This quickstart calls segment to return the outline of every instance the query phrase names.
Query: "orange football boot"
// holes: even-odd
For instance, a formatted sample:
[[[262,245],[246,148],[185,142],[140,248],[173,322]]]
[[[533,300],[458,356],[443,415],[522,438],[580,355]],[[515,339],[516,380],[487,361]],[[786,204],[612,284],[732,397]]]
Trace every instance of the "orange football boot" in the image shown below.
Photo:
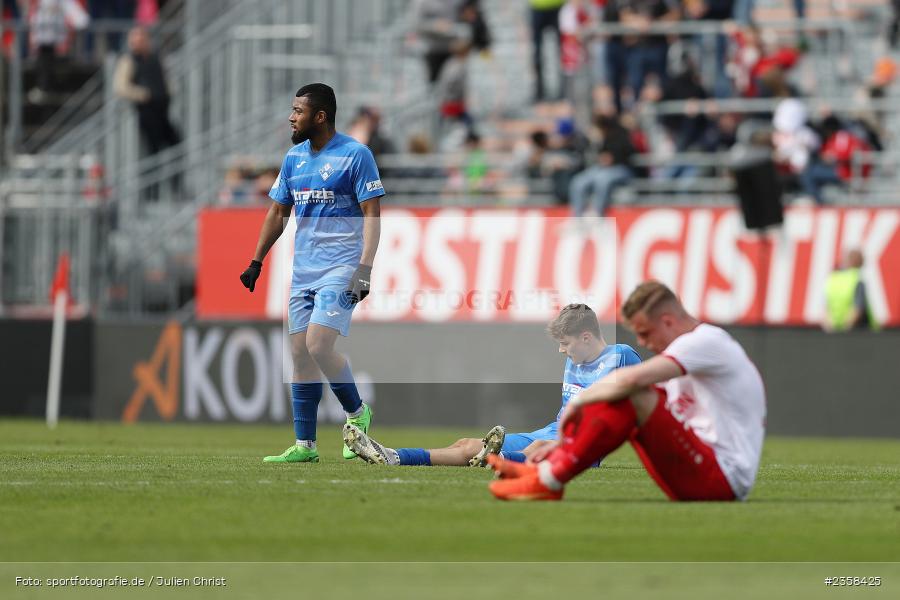
[[[519,501],[534,500],[543,500],[560,501],[563,496],[563,489],[553,490],[546,487],[536,474],[511,479],[499,480],[490,483],[489,490],[495,497],[501,500]]]

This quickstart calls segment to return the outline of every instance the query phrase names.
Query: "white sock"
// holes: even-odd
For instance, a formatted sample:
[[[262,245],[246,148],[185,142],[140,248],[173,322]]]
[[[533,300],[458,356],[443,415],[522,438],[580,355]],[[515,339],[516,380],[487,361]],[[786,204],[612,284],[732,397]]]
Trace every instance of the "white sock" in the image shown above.
[[[361,404],[359,408],[355,411],[351,413],[352,412],[345,412],[349,419],[350,418],[355,418],[363,414],[365,408],[364,404]]]
[[[538,473],[541,483],[549,489],[556,491],[561,490],[564,485],[556,479],[552,472],[552,467],[549,461],[543,461],[538,464]]]
[[[307,448],[315,450],[316,448],[316,440],[304,440],[296,439],[296,445],[298,446]]]

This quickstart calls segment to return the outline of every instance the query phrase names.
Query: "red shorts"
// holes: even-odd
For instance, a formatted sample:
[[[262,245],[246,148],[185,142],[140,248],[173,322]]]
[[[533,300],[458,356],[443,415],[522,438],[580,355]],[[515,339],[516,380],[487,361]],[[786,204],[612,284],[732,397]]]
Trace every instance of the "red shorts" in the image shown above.
[[[633,432],[630,441],[649,474],[664,492],[673,500],[710,501],[735,500],[735,496],[716,459],[713,449],[698,438],[694,432],[676,419],[666,406],[666,391],[656,387],[659,395],[656,407],[647,422]]]

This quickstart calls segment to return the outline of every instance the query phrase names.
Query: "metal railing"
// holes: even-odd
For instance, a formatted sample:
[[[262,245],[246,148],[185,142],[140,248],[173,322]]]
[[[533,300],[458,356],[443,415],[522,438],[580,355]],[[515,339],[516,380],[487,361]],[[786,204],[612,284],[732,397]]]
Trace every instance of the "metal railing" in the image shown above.
[[[177,88],[171,111],[185,133],[183,142],[152,156],[141,157],[135,115],[128,104],[115,99],[110,82],[115,60],[108,58],[104,67],[102,109],[50,145],[56,152],[102,164],[107,173],[104,183],[116,216],[115,228],[94,227],[99,247],[86,262],[99,283],[88,299],[104,310],[114,308],[105,290],[125,290],[114,309],[139,315],[151,293],[162,299],[159,305],[177,309],[179,276],[147,278],[147,272],[158,274],[191,256],[196,211],[216,201],[224,171],[234,157],[246,156],[277,166],[289,143],[286,122],[290,97],[300,82],[323,78],[335,87],[339,98],[339,128],[346,122],[355,105],[373,103],[384,109],[384,125],[399,138],[428,126],[435,118],[435,106],[423,77],[422,61],[407,48],[409,0],[344,0],[303,3],[269,0],[252,3],[231,2],[219,11],[204,15],[211,3],[184,0],[183,46],[170,54],[166,63]],[[391,200],[446,202],[462,204],[535,202],[548,203],[552,197],[547,182],[528,180],[506,154],[488,155],[489,168],[500,171],[507,186],[476,189],[447,186],[445,178],[384,177]],[[54,193],[62,201],[91,207],[81,192],[90,178],[82,167],[73,186],[28,192],[28,177],[10,179],[10,185],[0,186],[0,209],[12,207],[12,197],[39,199],[41,194]],[[730,183],[721,164],[709,165],[713,172],[693,181],[702,198],[715,202],[731,201]],[[667,197],[674,200],[695,196],[680,195],[684,182],[650,179],[636,181],[630,188],[639,200]],[[853,47],[862,43],[854,26],[816,21],[802,24]],[[660,103],[646,107],[641,120],[650,131],[658,131],[657,118],[666,111],[682,111],[684,107]],[[387,170],[423,164],[416,156],[379,157],[379,166]],[[683,35],[706,34],[719,24],[685,23]],[[637,159],[651,169],[665,165],[668,158],[654,154]],[[14,297],[41,303],[47,295],[35,287]],[[10,264],[8,243],[0,240],[0,264]],[[720,105],[721,110],[762,110],[757,105]],[[460,157],[441,158],[444,168],[460,169]],[[897,160],[887,153],[876,159],[888,165]],[[847,89],[832,71],[822,77],[835,77],[837,89]],[[49,224],[35,238],[52,234]],[[93,219],[100,220],[101,208],[93,207]],[[696,157],[697,164],[721,157]],[[887,116],[897,115],[884,101]],[[878,183],[861,192],[874,194]],[[795,30],[798,22],[783,25]]]

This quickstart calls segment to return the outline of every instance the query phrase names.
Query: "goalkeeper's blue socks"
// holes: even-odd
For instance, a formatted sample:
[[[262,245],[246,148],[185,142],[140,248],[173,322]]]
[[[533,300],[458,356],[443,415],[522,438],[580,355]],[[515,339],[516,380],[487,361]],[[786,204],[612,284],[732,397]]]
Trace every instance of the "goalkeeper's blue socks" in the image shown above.
[[[322,396],[323,386],[322,382],[291,383],[292,405],[296,440],[311,441],[316,439],[317,409]]]
[[[357,389],[350,367],[349,361],[346,361],[343,369],[336,382],[330,382],[330,387],[341,404],[346,413],[352,416],[356,416],[362,405],[362,401]]]
[[[431,458],[428,450],[421,448],[398,448],[396,451],[398,455],[400,465],[409,466],[431,466]]]
[[[501,451],[500,456],[507,460],[515,462],[522,463],[526,462],[527,457],[523,452],[515,451]]]

